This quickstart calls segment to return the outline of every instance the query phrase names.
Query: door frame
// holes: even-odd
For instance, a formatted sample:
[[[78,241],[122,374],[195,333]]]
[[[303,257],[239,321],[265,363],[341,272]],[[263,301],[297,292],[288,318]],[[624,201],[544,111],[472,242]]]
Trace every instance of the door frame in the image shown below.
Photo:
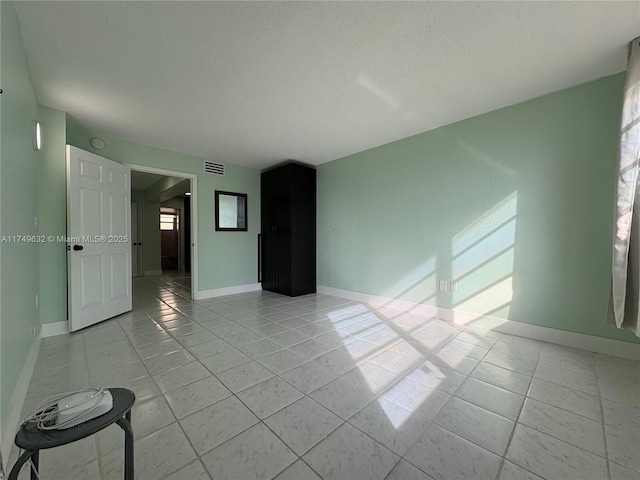
[[[159,168],[140,165],[129,163],[123,163],[133,171],[152,173],[167,176],[182,178],[190,180],[191,204],[190,218],[191,242],[191,298],[196,300],[198,291],[198,258],[197,225],[197,175],[188,173]]]
[[[142,235],[142,228],[141,224],[142,218],[143,204],[138,202],[132,202],[132,220],[131,239],[133,240],[134,236],[133,221],[133,208],[135,208],[136,216],[136,227],[135,238],[137,243],[141,243]],[[137,245],[138,248],[136,258],[136,262],[135,266],[136,274],[133,278],[143,276],[143,270],[142,266],[143,262],[143,253],[142,245]],[[132,252],[132,274],[134,269],[133,254],[133,249]]]

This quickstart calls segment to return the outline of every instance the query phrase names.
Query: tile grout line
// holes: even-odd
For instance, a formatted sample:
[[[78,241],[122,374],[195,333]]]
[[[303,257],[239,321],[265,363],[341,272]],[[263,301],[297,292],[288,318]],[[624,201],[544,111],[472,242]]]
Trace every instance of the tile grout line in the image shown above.
[[[174,416],[175,421],[187,442],[194,453],[197,461],[201,464],[206,475],[211,478],[210,472],[206,469],[201,459],[201,457],[193,446],[193,445],[189,437],[186,433],[169,402],[167,402],[164,391],[163,393],[161,388],[160,388],[152,374],[148,370],[148,369],[144,363],[143,359],[140,357],[139,353],[133,344],[132,345],[140,358],[141,362],[147,371],[149,376],[156,386],[158,388],[159,394],[163,399],[163,400]],[[165,478],[180,470],[185,466],[193,462],[191,461],[175,470],[175,471],[171,472],[164,476]],[[165,331],[167,330],[153,318],[149,316],[152,320]],[[151,432],[143,438],[156,432],[167,426]],[[162,300],[162,301],[176,312],[175,308]],[[169,331],[167,333],[175,339]],[[179,365],[174,368],[178,368],[183,365]],[[175,422],[171,422],[168,426]],[[206,367],[202,366],[206,369]],[[178,312],[181,314],[183,313]],[[127,337],[128,339],[128,334]],[[194,383],[196,382],[191,382]]]
[[[345,422],[357,429],[376,443],[381,445],[388,450],[399,457],[397,461],[384,478],[387,479],[395,469],[403,460],[416,468],[421,472],[426,473],[416,465],[412,463],[405,458],[424,434],[425,431],[432,425],[436,425],[446,430],[450,433],[459,437],[471,443],[475,443],[442,427],[435,423],[435,419],[439,411],[453,398],[455,393],[462,385],[464,381],[450,394],[423,384],[423,387],[439,391],[448,396],[447,400],[438,410],[421,431],[417,438],[406,450],[404,454],[399,454],[390,449],[366,432],[362,430],[356,425],[352,424],[350,421],[355,415],[370,405],[404,378],[407,378],[407,375],[439,350],[452,341],[465,330],[461,330],[455,335],[437,347],[426,357],[421,358],[417,365],[414,365],[395,382],[389,386],[348,418]],[[413,330],[412,333],[419,331],[429,325],[434,323],[439,319],[435,319],[434,321],[422,327]],[[397,406],[406,410],[405,407],[390,399],[389,401]],[[461,374],[465,376],[465,382],[469,375]],[[485,448],[475,444],[481,448]],[[395,344],[389,347],[392,348]],[[489,353],[487,351],[485,355]]]
[[[101,457],[98,446],[97,435],[91,435],[96,456],[98,470],[98,474],[100,479],[104,479],[103,466]],[[87,354],[87,347],[85,339],[85,333],[83,330],[82,334],[83,356],[85,360],[85,364],[87,375],[87,379],[90,386],[92,382],[91,378],[89,364],[89,360]]]
[[[196,452],[182,428],[170,404],[168,403],[164,394],[146,365],[138,350],[131,340],[127,332],[123,329],[121,324],[118,322],[119,327],[121,328],[130,344],[136,353],[148,376],[156,387],[158,389],[159,395],[154,396],[144,400],[150,400],[159,396],[168,407],[174,417],[174,422],[171,422],[167,425],[161,427],[148,433],[142,437],[135,440],[141,440],[174,423],[177,423],[190,446],[196,455],[196,458],[199,458]],[[151,319],[154,323],[162,328],[165,332],[167,330],[158,323],[159,322],[148,314],[146,314],[147,318]],[[168,304],[161,299],[156,297],[160,301],[174,310],[172,306]],[[175,472],[172,472],[165,476],[165,477],[169,475]],[[183,467],[182,465],[178,470]],[[143,376],[138,378],[144,378]]]
[[[467,402],[471,404],[507,419],[508,420],[514,422],[514,426],[509,439],[505,448],[504,454],[500,456],[494,453],[482,446],[473,441],[466,438],[456,433],[451,431],[435,422],[436,414],[423,431],[421,437],[427,429],[432,425],[435,425],[453,435],[478,447],[494,455],[498,456],[501,460],[497,473],[495,478],[499,478],[511,440],[515,431],[515,427],[517,426],[517,419],[519,416],[524,404],[524,399],[523,403],[520,407],[520,410],[517,417],[515,421],[496,413],[497,412],[492,412],[483,407],[478,406],[469,402]],[[472,378],[471,375],[480,364],[482,361],[489,353],[497,343],[497,340],[492,347],[488,349],[488,350],[482,358],[466,376],[465,374],[465,379],[455,390],[450,396],[449,401],[453,398],[460,398],[454,396],[460,389],[467,379]],[[405,457],[415,445],[419,440],[419,438],[413,445],[402,458],[422,472],[426,473],[416,465],[412,463],[408,460]],[[495,385],[479,380],[483,383],[486,383],[493,386],[498,388],[502,388]],[[509,390],[503,389],[512,393],[516,393]],[[530,377],[529,384],[533,377]],[[523,395],[525,398],[526,400],[526,395]],[[444,406],[440,408],[444,408]]]
[[[601,426],[603,437],[604,449],[605,457],[605,466],[608,480],[612,480],[612,475],[608,451],[608,442],[606,432],[606,427],[603,401],[598,372],[597,361],[597,356],[594,356],[594,366],[599,402],[600,411],[601,415]]]
[[[149,372],[150,377],[158,389],[158,390],[163,398],[163,400],[174,416],[175,422],[195,455],[195,460],[200,463],[204,470],[206,475],[211,479],[211,475],[204,465],[201,459],[193,445],[189,437],[184,430],[173,408],[172,408],[165,395],[166,392],[162,392],[162,389],[160,388],[152,374]],[[193,460],[185,465],[181,466],[176,470],[171,472],[164,476],[164,479],[171,475],[193,462]],[[162,325],[158,324],[156,320],[152,318],[153,321],[166,331]],[[176,311],[174,307],[168,304],[166,304]],[[171,336],[175,339],[170,332],[166,332]],[[144,364],[144,362],[141,357],[142,364]],[[178,368],[183,365],[181,365],[174,368]],[[172,424],[166,425],[168,426]]]
[[[398,456],[398,462],[402,460],[403,456],[397,454],[368,434],[368,433],[363,431],[348,421],[360,411],[365,408],[383,395],[384,391],[385,392],[394,385],[398,383],[406,374],[401,377],[397,377],[399,378],[392,384],[387,386],[387,388],[383,390],[363,406],[361,407],[348,418],[350,419],[344,419],[337,415],[333,411],[329,410],[323,405],[319,403],[312,397],[308,394],[305,394],[302,392],[304,396],[309,398],[310,400],[319,405],[323,408],[330,412],[334,415],[341,420],[341,423],[333,430],[326,435],[323,439],[318,442],[306,452],[302,455],[305,455],[314,448],[336,431],[343,426],[348,423],[351,427],[356,428],[357,430],[368,438],[375,443],[380,445],[384,448],[388,450],[393,454]],[[281,441],[286,445],[286,442],[282,439],[274,432],[272,431],[264,421],[265,420],[261,418],[260,423],[262,423]],[[298,456],[298,459],[302,461],[308,466],[316,473],[322,478],[320,474],[314,470],[306,463],[302,457],[303,456]],[[276,373],[272,372],[273,373],[279,378],[284,381],[285,381],[285,383],[289,384],[286,380],[282,379],[281,374]],[[274,415],[284,409],[291,405],[292,404],[285,406],[280,409],[276,412],[275,412],[271,415]],[[298,366],[294,366],[293,368],[287,370],[286,371],[281,373],[285,373],[290,370],[297,368],[299,365]],[[337,375],[339,376],[335,378],[340,378],[340,377],[349,372],[346,372],[341,375]],[[373,355],[368,357],[366,358],[368,359],[363,360],[363,362],[373,357]],[[309,360],[305,363],[311,362],[315,359],[307,359]],[[314,389],[314,391],[319,389],[323,387],[321,386],[317,387],[319,388]],[[424,430],[427,430],[426,429],[431,422],[429,422],[425,428]],[[390,470],[389,475],[395,466],[395,464],[394,467]],[[390,348],[394,345],[391,345],[387,348]],[[357,365],[353,367],[357,369]],[[403,409],[405,407],[399,406]],[[335,347],[337,348],[335,349],[339,348],[341,347]],[[297,455],[294,451],[293,453]],[[331,380],[329,383],[334,380]],[[290,465],[286,467],[288,468]],[[352,369],[348,370],[351,371]],[[392,372],[395,373],[397,372]],[[250,388],[252,387],[247,387]],[[239,398],[238,399],[241,401]]]
[[[235,438],[245,432],[257,425],[261,424],[270,431],[272,430],[266,424],[263,419],[259,418],[238,396],[237,393],[241,393],[240,392],[248,389],[253,387],[263,382],[258,382],[257,384],[253,385],[250,386],[238,392],[234,392],[232,391],[222,382],[220,380],[216,375],[216,374],[210,371],[207,367],[203,365],[199,358],[195,357],[194,357],[196,362],[197,361],[215,378],[223,385],[228,389],[231,395],[229,397],[225,397],[226,400],[226,398],[235,397],[237,401],[238,401],[254,415],[258,420],[258,422],[250,426],[233,436],[229,438],[220,444],[205,452],[201,455],[200,455],[194,447],[189,437],[184,430],[184,429],[181,424],[179,418],[178,420],[176,416],[176,420],[184,435],[196,455],[197,458],[200,463],[204,465],[202,458],[203,455],[208,453],[214,450],[224,444]],[[279,436],[274,433],[276,432],[271,432],[287,447],[285,448],[289,448],[286,444]],[[201,411],[210,406],[207,406],[202,409],[198,410],[197,411],[190,414],[191,415],[192,415]],[[187,317],[195,323],[201,326],[204,326],[189,317]],[[211,475],[206,467],[204,468],[208,475]],[[285,406],[281,409],[277,411],[279,411],[285,408],[290,405],[290,404]],[[231,321],[237,324],[239,323],[231,319],[229,319]],[[292,451],[297,457],[299,460],[303,460],[298,456]],[[292,464],[285,466],[285,471],[287,467],[288,468]],[[231,369],[236,367],[234,366],[229,369],[223,371],[223,372]],[[256,360],[250,357],[252,362]],[[179,342],[179,340],[178,339],[174,337],[175,340]],[[189,349],[183,345],[182,345],[185,349]],[[231,344],[232,348],[238,349],[236,348],[238,347],[233,347]],[[274,377],[270,377],[275,379],[276,375],[275,374]],[[216,333],[211,332],[214,336],[215,334]],[[219,315],[221,315],[216,312],[213,312]],[[168,333],[173,336],[170,332],[166,332]],[[221,338],[217,336],[218,335],[216,335],[216,338]],[[198,381],[190,383],[191,384],[195,383]],[[276,473],[280,475],[281,472]],[[170,404],[169,403],[169,408],[171,408]],[[277,378],[281,378],[278,375]],[[284,378],[280,380],[284,381]],[[160,393],[163,395],[164,397],[164,393]],[[220,402],[215,402],[214,404]],[[224,317],[226,318],[228,319],[228,317]],[[251,362],[247,362],[245,363],[249,363]],[[285,381],[285,383],[289,384]],[[274,412],[274,414],[276,413],[278,412]],[[295,461],[291,463],[295,463]],[[223,339],[220,340],[224,341]],[[220,400],[221,401],[225,399]],[[240,364],[243,365],[245,364]],[[273,373],[275,372],[270,372]]]
[[[508,453],[510,447],[517,427],[520,423],[519,421],[527,399],[533,382],[534,375],[537,368],[540,363],[540,358],[541,352],[539,352],[537,358],[535,367],[529,381],[529,384],[522,403],[518,412],[518,414],[514,422],[514,426],[501,459],[500,467],[496,476],[496,479],[499,479],[503,469],[505,461],[507,461],[506,457]],[[518,465],[526,471],[530,471],[525,468],[525,467]]]

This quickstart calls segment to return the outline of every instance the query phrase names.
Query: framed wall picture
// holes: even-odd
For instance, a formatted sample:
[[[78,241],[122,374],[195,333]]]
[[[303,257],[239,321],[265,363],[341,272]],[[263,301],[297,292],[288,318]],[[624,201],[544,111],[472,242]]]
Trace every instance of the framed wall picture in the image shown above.
[[[215,231],[247,231],[248,220],[247,217],[247,194],[221,191],[215,190]]]

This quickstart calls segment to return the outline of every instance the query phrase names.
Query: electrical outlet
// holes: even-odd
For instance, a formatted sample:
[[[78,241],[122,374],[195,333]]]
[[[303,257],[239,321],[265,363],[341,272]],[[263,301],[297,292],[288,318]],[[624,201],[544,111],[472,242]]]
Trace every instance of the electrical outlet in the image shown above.
[[[456,292],[458,291],[458,287],[457,282],[451,282],[450,285],[450,291],[452,292]]]
[[[448,289],[448,281],[444,280],[440,280],[439,283],[439,290],[442,291],[447,291]]]

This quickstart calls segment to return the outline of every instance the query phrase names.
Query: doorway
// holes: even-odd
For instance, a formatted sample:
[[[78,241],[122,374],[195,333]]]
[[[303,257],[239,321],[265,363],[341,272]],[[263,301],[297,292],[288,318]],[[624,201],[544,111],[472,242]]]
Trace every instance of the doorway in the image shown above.
[[[141,212],[136,215],[141,238],[137,242],[132,239],[132,249],[137,249],[137,257],[141,259],[140,276],[149,277],[161,275],[179,281],[185,292],[191,299],[195,298],[197,291],[197,246],[195,240],[197,236],[197,224],[195,220],[197,213],[197,175],[129,164],[131,171],[131,201],[139,204]]]
[[[175,271],[183,270],[180,260],[185,256],[180,252],[184,242],[180,238],[183,231],[180,219],[180,209],[176,208],[160,206],[160,213],[161,252],[161,267],[163,272],[168,270]]]
[[[131,240],[132,252],[131,256],[132,272],[132,277],[143,276],[144,268],[142,254],[142,228],[143,204],[131,201]]]

